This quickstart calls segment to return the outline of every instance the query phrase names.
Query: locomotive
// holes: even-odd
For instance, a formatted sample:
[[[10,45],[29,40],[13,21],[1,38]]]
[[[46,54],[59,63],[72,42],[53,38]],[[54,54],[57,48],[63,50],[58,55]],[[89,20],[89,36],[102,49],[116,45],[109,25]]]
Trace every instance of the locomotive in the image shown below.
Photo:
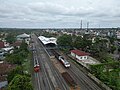
[[[53,49],[53,53],[55,56],[64,66],[64,67],[68,68],[66,67],[70,67],[70,63],[63,57],[57,52],[54,50]]]

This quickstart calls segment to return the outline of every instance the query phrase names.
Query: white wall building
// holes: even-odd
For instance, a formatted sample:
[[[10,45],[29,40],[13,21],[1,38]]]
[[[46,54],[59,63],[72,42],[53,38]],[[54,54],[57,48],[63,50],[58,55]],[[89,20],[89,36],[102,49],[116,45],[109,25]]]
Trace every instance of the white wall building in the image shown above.
[[[93,58],[89,56],[89,53],[86,53],[82,51],[78,50],[71,50],[71,54],[72,58],[85,67],[89,69],[89,65],[99,64],[100,62]]]
[[[89,54],[79,50],[71,50],[71,56],[72,56],[79,60],[84,60],[88,59]]]
[[[24,40],[25,40],[25,41],[28,45],[30,41],[30,35],[29,35],[25,33],[17,36],[17,40],[21,40],[19,41]]]

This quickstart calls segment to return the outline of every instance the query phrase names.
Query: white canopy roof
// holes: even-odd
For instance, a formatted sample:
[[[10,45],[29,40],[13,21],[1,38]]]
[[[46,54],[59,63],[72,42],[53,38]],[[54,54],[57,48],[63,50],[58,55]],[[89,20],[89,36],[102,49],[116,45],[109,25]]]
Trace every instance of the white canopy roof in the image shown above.
[[[57,39],[53,37],[49,38],[47,38],[43,36],[39,36],[38,38],[42,41],[42,43],[46,45],[47,44],[51,43],[57,45],[56,40],[57,42]]]

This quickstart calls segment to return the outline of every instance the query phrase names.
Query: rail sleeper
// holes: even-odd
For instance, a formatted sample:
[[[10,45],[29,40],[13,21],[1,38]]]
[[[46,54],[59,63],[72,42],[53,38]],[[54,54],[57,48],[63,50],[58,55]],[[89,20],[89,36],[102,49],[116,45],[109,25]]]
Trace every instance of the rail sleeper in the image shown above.
[[[70,86],[70,90],[80,90],[80,86],[76,84],[76,83],[73,79],[69,74],[70,73],[65,72],[63,73],[62,74],[62,75],[65,80]]]

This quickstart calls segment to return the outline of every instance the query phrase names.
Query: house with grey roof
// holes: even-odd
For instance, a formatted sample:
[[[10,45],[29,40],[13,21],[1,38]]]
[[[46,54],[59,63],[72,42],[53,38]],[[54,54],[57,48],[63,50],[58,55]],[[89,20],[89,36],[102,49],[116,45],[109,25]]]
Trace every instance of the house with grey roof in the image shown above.
[[[16,37],[18,41],[23,41],[24,40],[28,45],[30,41],[30,35],[29,35],[25,33],[24,33],[20,35],[19,35]]]

